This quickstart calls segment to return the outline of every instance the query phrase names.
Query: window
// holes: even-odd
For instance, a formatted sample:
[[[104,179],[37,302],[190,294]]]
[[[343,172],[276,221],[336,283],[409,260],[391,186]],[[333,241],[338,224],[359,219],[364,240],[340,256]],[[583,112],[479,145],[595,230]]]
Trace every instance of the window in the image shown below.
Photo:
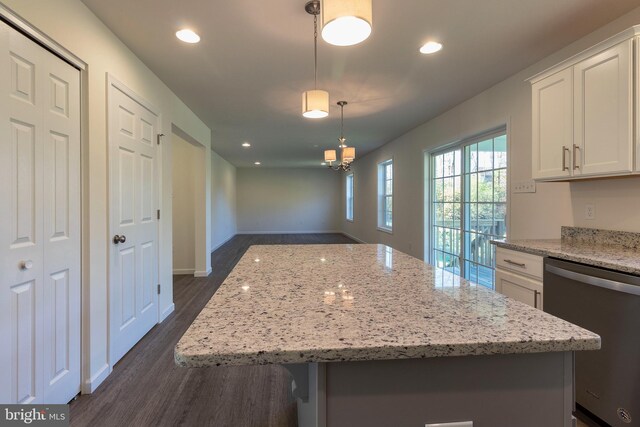
[[[354,212],[354,177],[353,173],[346,176],[346,219],[353,222]]]
[[[388,160],[378,165],[378,228],[379,228],[385,231],[392,231],[393,193],[393,160]]]
[[[500,131],[467,140],[452,148],[431,155],[431,260],[432,264],[460,275],[478,284],[492,288],[494,283],[495,247],[489,243],[491,239],[506,238],[507,156],[507,143],[506,130]]]

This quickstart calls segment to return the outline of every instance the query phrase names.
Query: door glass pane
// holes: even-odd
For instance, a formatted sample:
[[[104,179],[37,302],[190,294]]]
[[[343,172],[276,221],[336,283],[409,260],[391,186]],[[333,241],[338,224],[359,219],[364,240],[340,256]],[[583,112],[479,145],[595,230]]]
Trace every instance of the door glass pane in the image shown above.
[[[437,266],[459,274],[474,282],[487,287],[494,287],[495,248],[490,241],[507,237],[506,223],[507,195],[507,136],[503,134],[468,144],[462,143],[460,148],[456,148],[440,154],[432,155],[432,198],[431,202],[432,222],[432,259]]]
[[[492,138],[488,138],[465,148],[465,164],[473,165],[477,162],[477,174],[473,169],[463,173],[469,176],[462,181],[469,183],[469,197],[465,197],[465,206],[464,211],[470,215],[465,236],[463,254],[465,270],[465,277],[481,285],[489,287],[494,287],[495,246],[490,243],[492,239],[498,239],[506,237],[506,220],[507,170],[506,135],[502,135]]]
[[[433,223],[432,233],[433,239],[433,251],[432,256],[436,266],[461,275],[460,263],[461,245],[460,239],[461,233],[462,167],[461,163],[462,159],[461,150],[458,149],[441,154],[432,157],[434,174],[432,203]]]

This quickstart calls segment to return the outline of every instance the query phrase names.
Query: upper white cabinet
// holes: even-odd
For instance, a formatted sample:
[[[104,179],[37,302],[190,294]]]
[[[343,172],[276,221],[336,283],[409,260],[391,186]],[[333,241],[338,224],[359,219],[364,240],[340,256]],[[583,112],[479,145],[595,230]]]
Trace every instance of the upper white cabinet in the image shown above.
[[[574,135],[575,151],[572,155],[574,175],[598,175],[631,172],[633,168],[633,88],[633,40],[628,40],[573,66],[574,80]]]
[[[635,153],[635,172],[640,172],[640,37],[637,37],[635,43],[635,56],[636,60],[635,73],[635,94],[636,104],[635,115],[636,113],[635,120],[636,125],[635,127],[636,131],[635,138],[636,144]]]
[[[532,98],[533,126],[532,130],[533,152],[533,164],[534,178],[571,177],[571,170],[568,164],[567,156],[570,152],[573,142],[573,74],[572,69],[565,69],[533,84],[532,89]]]
[[[640,32],[640,26],[636,26],[605,41],[530,79],[532,86],[532,171],[534,179],[547,180],[564,180],[581,178],[614,176],[640,172],[640,156],[634,157],[634,144],[640,149],[640,133],[634,135],[634,117],[640,124],[640,113],[634,110],[634,95],[640,101],[640,84],[634,85],[634,73],[640,74],[633,64],[640,62],[640,40],[637,36]]]

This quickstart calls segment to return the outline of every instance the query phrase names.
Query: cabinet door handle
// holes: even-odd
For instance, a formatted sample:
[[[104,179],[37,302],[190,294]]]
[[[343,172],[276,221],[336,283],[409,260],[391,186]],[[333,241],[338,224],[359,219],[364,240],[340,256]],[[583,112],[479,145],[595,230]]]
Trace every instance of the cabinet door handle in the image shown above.
[[[504,259],[503,261],[509,264],[517,266],[522,268],[526,268],[526,264],[524,263],[520,263],[513,261],[509,259]]]
[[[540,292],[536,290],[534,290],[534,308],[538,309],[538,301],[537,299],[540,294]]]
[[[570,168],[566,166],[566,153],[571,150],[565,146],[562,146],[562,171],[568,171],[569,169]]]
[[[581,150],[580,149],[579,145],[573,144],[573,169],[575,170],[580,169],[580,167],[577,160],[578,158],[577,151]]]

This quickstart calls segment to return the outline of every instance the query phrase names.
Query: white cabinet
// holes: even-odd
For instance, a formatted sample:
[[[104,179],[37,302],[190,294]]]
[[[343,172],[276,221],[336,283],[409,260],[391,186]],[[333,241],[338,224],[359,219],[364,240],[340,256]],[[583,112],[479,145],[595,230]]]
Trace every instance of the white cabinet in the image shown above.
[[[543,257],[498,247],[496,250],[496,262],[495,285],[496,291],[517,300],[539,309],[543,309]]]
[[[635,172],[640,174],[640,37],[636,37],[635,42],[635,56],[636,60],[635,71],[635,101],[636,99],[635,118],[636,129],[635,140],[636,145],[635,152]]]
[[[574,78],[574,149],[572,156],[573,175],[594,175],[630,173],[633,169],[633,40],[628,40],[573,66]]]
[[[532,136],[533,148],[532,152],[533,158],[533,170],[534,178],[548,178],[567,177],[571,176],[571,170],[567,163],[567,155],[573,143],[573,73],[570,68],[561,71],[533,84],[532,89],[532,105],[533,121]]]
[[[605,41],[530,79],[532,86],[532,174],[534,179],[545,180],[563,180],[631,174],[635,171],[640,172],[640,155],[634,160],[634,144],[640,145],[640,133],[634,136],[634,116],[640,124],[640,113],[634,110],[634,95],[640,101],[640,91],[634,84],[634,63],[640,63],[640,37],[640,26],[636,26]],[[636,86],[640,86],[636,78]]]
[[[520,275],[499,269],[497,269],[495,274],[496,286],[497,291],[509,297],[525,303],[535,308],[542,309],[542,301],[543,289],[542,282],[532,280]]]

